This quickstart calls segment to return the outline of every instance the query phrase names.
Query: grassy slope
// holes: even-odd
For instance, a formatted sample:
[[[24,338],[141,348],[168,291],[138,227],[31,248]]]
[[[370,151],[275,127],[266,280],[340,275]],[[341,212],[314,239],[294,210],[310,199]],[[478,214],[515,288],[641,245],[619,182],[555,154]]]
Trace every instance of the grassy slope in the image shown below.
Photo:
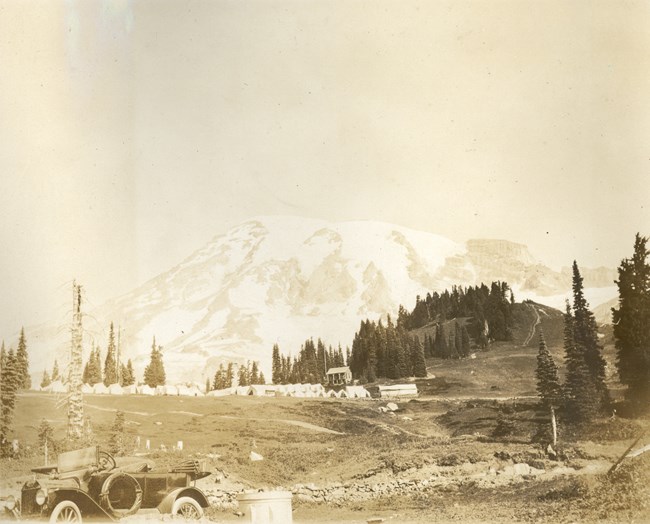
[[[513,338],[512,342],[499,342],[491,344],[486,351],[477,350],[474,359],[453,360],[427,359],[428,374],[435,375],[435,379],[417,380],[419,389],[423,394],[455,398],[492,398],[532,396],[536,395],[535,372],[540,330],[543,330],[546,343],[558,366],[562,376],[564,372],[563,325],[563,312],[540,304],[515,304]],[[611,327],[605,325],[600,331],[603,336],[601,340],[604,346],[604,356],[608,362],[609,386],[616,391],[621,387],[616,380],[614,347],[611,335]],[[528,343],[524,345],[537,321],[536,309],[540,321]]]

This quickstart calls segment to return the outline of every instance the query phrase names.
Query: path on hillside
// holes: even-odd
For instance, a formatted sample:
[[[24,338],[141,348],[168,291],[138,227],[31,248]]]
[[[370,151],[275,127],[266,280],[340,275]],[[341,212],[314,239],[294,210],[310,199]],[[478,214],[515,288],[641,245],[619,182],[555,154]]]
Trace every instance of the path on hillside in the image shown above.
[[[527,304],[534,312],[536,317],[535,321],[531,327],[530,331],[526,339],[523,344],[524,346],[528,346],[534,335],[536,330],[536,327],[540,324],[541,320],[539,313],[536,307],[532,304]]]

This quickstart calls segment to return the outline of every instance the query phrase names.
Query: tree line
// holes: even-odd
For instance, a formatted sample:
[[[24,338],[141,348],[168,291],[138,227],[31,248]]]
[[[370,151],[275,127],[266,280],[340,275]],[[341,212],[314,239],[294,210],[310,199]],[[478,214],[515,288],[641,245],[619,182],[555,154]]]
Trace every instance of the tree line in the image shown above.
[[[575,260],[572,269],[572,286],[573,304],[566,302],[563,343],[566,372],[564,384],[560,383],[557,367],[548,349],[542,332],[540,337],[536,371],[537,389],[542,405],[550,411],[555,436],[555,411],[559,410],[570,423],[583,424],[611,410],[611,400],[606,383],[606,362],[602,354],[603,348],[599,341],[595,318],[584,295],[583,279]],[[635,409],[647,409],[650,405],[650,265],[647,260],[650,253],[647,248],[648,239],[637,233],[632,258],[623,259],[619,267],[617,284],[619,293],[618,307],[612,308],[616,354],[616,365],[620,380],[626,387],[626,398]]]
[[[0,456],[6,456],[12,448],[9,441],[15,406],[17,391],[31,388],[31,378],[29,374],[29,362],[27,350],[27,345],[24,328],[21,328],[17,349],[15,353],[12,347],[7,351],[3,340],[0,350]]]
[[[281,354],[279,346],[275,343],[272,350],[272,384],[308,383],[325,383],[327,370],[331,368],[346,366],[346,362],[341,345],[335,350],[330,344],[327,349],[320,337],[315,344],[312,337],[303,343],[298,354],[292,359],[290,355]],[[349,361],[349,350],[347,350],[348,359]]]
[[[427,325],[434,322],[438,325],[442,325],[447,321],[460,318],[465,318],[469,319],[465,326],[469,334],[476,342],[477,346],[484,347],[491,341],[506,341],[512,339],[513,316],[512,309],[515,301],[513,292],[506,282],[494,281],[488,286],[483,283],[479,286],[452,286],[451,290],[445,290],[441,293],[435,292],[427,294],[423,301],[418,294],[413,310],[409,312],[403,305],[399,306],[397,325],[410,331]]]
[[[228,362],[226,366],[222,362],[214,375],[212,382],[208,379],[206,382],[206,392],[213,390],[219,390],[232,387],[235,383],[235,375],[237,379],[236,383],[240,386],[244,386],[262,384],[266,384],[266,379],[260,369],[259,361],[247,361],[246,365],[240,365],[235,374],[235,366],[232,362]]]

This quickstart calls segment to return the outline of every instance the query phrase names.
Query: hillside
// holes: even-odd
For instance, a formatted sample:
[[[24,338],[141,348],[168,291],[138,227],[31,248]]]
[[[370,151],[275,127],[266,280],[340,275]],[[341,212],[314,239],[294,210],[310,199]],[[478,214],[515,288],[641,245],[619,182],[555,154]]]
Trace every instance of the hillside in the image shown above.
[[[400,303],[411,308],[417,295],[455,285],[476,285],[483,281],[501,280],[509,282],[517,299],[531,298],[552,305],[562,301],[570,287],[570,276],[566,271],[556,272],[534,259],[525,246],[502,240],[473,240],[463,245],[433,234],[377,222],[349,222],[333,223],[293,217],[261,217],[247,222],[218,237],[174,267],[127,294],[84,312],[86,358],[92,341],[105,349],[109,322],[121,326],[123,358],[132,358],[138,377],[148,361],[153,335],[162,348],[170,382],[191,379],[203,381],[224,361],[260,360],[264,374],[269,375],[271,346],[277,342],[283,352],[295,354],[306,337],[320,337],[328,344],[349,345],[361,319],[395,314]],[[26,329],[36,382],[44,366],[51,368],[55,356],[65,363],[69,344],[69,332],[64,322]],[[588,297],[612,298],[613,271],[582,269]]]
[[[514,325],[512,341],[492,343],[485,351],[475,350],[474,358],[458,360],[427,359],[427,369],[431,378],[415,380],[422,394],[448,398],[500,398],[536,396],[535,370],[540,331],[543,331],[547,345],[559,369],[562,378],[564,374],[563,313],[556,309],[533,302],[515,304],[513,308]],[[611,325],[599,326],[599,336],[604,349],[603,354],[607,363],[607,381],[616,398],[620,386],[615,370],[615,351]],[[432,330],[429,326],[412,331],[420,336]]]

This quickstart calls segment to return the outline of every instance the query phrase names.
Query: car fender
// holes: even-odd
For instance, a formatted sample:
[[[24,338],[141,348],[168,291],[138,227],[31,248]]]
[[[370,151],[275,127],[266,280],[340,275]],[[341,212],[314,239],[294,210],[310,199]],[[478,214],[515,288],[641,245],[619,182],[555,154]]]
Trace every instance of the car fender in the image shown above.
[[[99,515],[113,521],[117,520],[108,513],[87,493],[79,489],[68,488],[64,489],[58,489],[49,493],[47,502],[48,506],[48,516],[58,503],[65,500],[69,500],[77,504],[83,516],[90,515]]]
[[[167,494],[165,497],[157,507],[160,512],[164,514],[171,513],[173,505],[178,498],[188,496],[194,498],[202,508],[208,507],[209,503],[206,497],[200,489],[191,486],[176,489]]]

